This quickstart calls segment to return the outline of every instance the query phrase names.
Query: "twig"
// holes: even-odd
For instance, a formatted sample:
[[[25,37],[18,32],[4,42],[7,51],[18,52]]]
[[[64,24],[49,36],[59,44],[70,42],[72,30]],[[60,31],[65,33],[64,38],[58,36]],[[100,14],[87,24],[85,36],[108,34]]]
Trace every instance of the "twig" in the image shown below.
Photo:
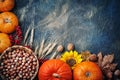
[[[43,49],[45,50],[43,50],[41,58],[43,57],[50,47],[51,47],[52,43],[49,43],[46,48]]]
[[[40,45],[40,48],[38,53],[38,57],[39,57],[44,54],[41,53],[43,52],[44,44],[45,40],[43,39]]]
[[[58,56],[58,53],[62,52],[64,48],[62,47],[64,46],[60,45],[57,47],[57,49],[52,55],[50,58],[51,59],[53,59]]]
[[[50,58],[50,59],[54,59],[58,52],[56,51],[55,51]]]
[[[30,27],[29,26],[25,34],[23,42],[26,43],[27,38],[30,31]]]
[[[53,45],[51,47],[44,56],[44,57],[51,53],[55,47],[56,45],[56,43],[53,43]]]
[[[38,50],[39,46],[36,46],[36,47],[34,52],[37,57],[38,55]]]
[[[30,45],[31,46],[32,46],[34,37],[34,27],[31,31],[30,43],[29,41]]]

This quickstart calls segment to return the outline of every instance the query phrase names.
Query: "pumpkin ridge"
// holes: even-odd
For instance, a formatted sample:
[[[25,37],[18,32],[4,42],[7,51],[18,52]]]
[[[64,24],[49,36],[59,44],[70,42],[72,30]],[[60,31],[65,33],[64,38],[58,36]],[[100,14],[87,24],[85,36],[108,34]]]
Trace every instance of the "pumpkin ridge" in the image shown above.
[[[59,71],[59,69],[65,64],[61,62],[59,65],[59,67],[57,61],[55,61],[55,64],[54,64],[57,71]],[[61,65],[62,65],[62,66],[61,67]]]
[[[65,65],[66,67],[66,63],[63,63],[62,66],[61,65],[57,71],[59,71],[57,72],[61,71],[61,67],[62,69]],[[62,72],[63,72],[63,71],[62,70]]]

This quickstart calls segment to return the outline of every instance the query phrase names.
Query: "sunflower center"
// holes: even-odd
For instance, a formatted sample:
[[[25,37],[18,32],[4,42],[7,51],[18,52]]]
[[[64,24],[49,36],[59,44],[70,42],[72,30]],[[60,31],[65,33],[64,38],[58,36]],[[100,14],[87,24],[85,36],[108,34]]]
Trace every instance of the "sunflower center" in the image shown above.
[[[67,60],[66,59],[66,63],[71,67],[75,64],[76,64],[76,60],[72,58],[71,58]]]
[[[85,73],[86,77],[90,77],[91,75],[91,73],[89,72],[87,72]]]

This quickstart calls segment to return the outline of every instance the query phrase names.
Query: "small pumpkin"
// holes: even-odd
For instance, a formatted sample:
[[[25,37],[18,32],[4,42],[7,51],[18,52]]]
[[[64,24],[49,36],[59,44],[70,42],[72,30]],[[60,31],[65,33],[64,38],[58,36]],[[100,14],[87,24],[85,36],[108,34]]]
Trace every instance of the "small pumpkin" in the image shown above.
[[[2,33],[0,33],[0,53],[1,53],[7,48],[11,46],[11,42],[9,38],[8,34]]]
[[[12,10],[15,4],[15,1],[13,0],[0,0],[0,12],[4,12]]]
[[[14,13],[10,12],[4,12],[0,14],[0,31],[4,33],[12,33],[14,30],[15,32],[16,26],[18,26],[18,19],[16,15]]]
[[[74,68],[73,73],[74,80],[103,80],[102,73],[101,69],[98,67],[98,65],[93,62],[87,61],[80,63]]]
[[[71,69],[68,64],[67,64],[61,60],[57,59],[50,59],[52,60],[48,60],[42,64],[39,70],[38,75],[39,80],[72,80],[72,73]]]

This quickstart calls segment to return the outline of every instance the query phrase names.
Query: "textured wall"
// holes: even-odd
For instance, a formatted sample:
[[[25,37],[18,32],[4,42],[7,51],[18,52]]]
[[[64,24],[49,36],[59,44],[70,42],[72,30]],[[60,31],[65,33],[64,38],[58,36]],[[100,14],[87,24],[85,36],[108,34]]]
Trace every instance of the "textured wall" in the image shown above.
[[[72,42],[75,44],[77,52],[78,51],[80,51],[89,50],[94,53],[98,53],[100,51],[104,53],[104,54],[111,53],[115,53],[115,60],[120,63],[120,15],[120,11],[119,0],[16,0],[16,5],[13,11],[14,11],[17,16],[19,17],[20,25],[22,27],[23,33],[25,33],[28,27],[35,28],[35,36],[33,44],[34,48],[35,47],[43,40],[41,39],[46,39],[47,42],[52,42],[56,41],[59,44],[67,45],[67,43]]]

